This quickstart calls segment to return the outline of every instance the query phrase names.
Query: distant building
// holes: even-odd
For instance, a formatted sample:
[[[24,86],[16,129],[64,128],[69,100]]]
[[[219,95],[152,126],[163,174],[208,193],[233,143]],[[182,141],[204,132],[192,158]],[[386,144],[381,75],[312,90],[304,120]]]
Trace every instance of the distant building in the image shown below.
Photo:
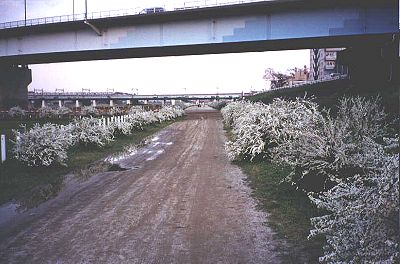
[[[303,68],[297,68],[297,67],[293,69],[292,76],[289,82],[291,85],[296,84],[300,84],[309,80],[309,70],[305,64]]]
[[[337,56],[338,52],[344,50],[344,48],[327,48],[323,49],[310,49],[310,65],[311,71],[310,69],[309,79],[313,80],[317,80],[326,79],[333,77],[340,74],[347,74],[348,69],[344,66],[337,63]]]

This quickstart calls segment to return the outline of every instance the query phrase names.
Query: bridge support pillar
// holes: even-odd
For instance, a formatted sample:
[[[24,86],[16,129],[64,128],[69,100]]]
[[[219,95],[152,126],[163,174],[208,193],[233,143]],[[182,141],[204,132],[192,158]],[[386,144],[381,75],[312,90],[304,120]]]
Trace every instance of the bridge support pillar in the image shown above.
[[[60,109],[63,105],[63,104],[62,100],[59,100],[58,103]]]
[[[27,66],[21,65],[0,65],[0,109],[8,109],[14,106],[20,106],[25,108],[28,104],[28,91],[27,86],[31,83],[32,79],[31,70]]]
[[[171,99],[171,105],[174,106],[175,106],[175,102],[176,103],[174,99]]]
[[[109,104],[112,108],[114,105],[114,104],[113,100],[112,101],[111,99]]]
[[[147,105],[148,104],[148,100],[144,100],[144,104]]]
[[[97,103],[96,105],[96,100],[92,100],[92,106],[95,107],[96,107]]]
[[[80,105],[79,100],[76,100],[75,103],[75,107],[80,107]]]
[[[44,107],[46,107],[46,103],[45,100],[42,100],[41,105],[42,109]]]
[[[127,100],[127,105],[131,105],[131,100]]]

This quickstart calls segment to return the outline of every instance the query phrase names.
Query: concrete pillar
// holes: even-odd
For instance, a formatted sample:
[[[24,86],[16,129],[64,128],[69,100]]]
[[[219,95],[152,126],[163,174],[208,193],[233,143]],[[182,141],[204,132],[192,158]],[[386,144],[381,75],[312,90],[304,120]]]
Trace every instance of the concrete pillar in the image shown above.
[[[114,105],[114,104],[113,100],[110,100],[110,106],[113,107]]]
[[[96,100],[92,100],[92,106],[95,107],[96,107]]]
[[[59,106],[60,109],[63,105],[62,102],[62,100],[59,100],[58,102]]]
[[[131,100],[127,100],[127,105],[131,105]]]
[[[5,65],[0,65],[0,108],[7,109],[16,106],[27,107],[28,103],[28,91],[27,86],[32,82],[32,77],[31,70],[27,66]]]
[[[171,99],[171,104],[173,107],[176,103],[174,99]]]
[[[144,104],[148,105],[146,104],[148,104],[148,100],[144,100]]]
[[[45,100],[42,100],[41,105],[42,109],[44,107],[46,107],[46,103]]]
[[[76,100],[75,105],[76,107],[80,107],[80,105],[79,100]]]

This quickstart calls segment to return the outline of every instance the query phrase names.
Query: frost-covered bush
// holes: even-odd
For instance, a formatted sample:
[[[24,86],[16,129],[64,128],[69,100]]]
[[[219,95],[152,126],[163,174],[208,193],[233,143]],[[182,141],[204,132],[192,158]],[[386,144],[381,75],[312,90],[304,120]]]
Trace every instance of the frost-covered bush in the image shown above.
[[[226,106],[227,104],[227,102],[225,101],[215,101],[211,102],[207,105],[215,109],[219,110]]]
[[[83,107],[82,107],[81,111],[81,115],[85,116],[89,116],[94,117],[99,115],[99,112],[96,107],[92,106],[85,106]]]
[[[139,112],[143,112],[144,111],[142,107],[140,106],[131,106],[128,111],[128,114],[135,114]]]
[[[136,129],[143,129],[144,126],[163,120],[168,120],[183,115],[183,110],[174,108],[161,109],[158,113],[151,111],[138,111],[134,114],[127,115],[111,123],[106,125],[101,119],[92,117],[85,117],[81,119],[74,119],[69,125],[65,126],[56,125],[48,123],[42,126],[37,124],[30,130],[23,132],[14,131],[16,138],[14,150],[14,156],[19,160],[31,166],[48,166],[56,162],[64,165],[67,158],[67,152],[68,148],[74,145],[82,144],[86,146],[90,145],[102,147],[114,140],[114,135],[122,134],[127,135],[131,134]]]
[[[121,122],[115,122],[112,124],[114,128],[114,133],[126,135],[129,135],[133,133],[134,126],[135,124],[134,122],[135,120],[128,118],[127,118],[123,121],[122,119]]]
[[[53,109],[50,107],[44,106],[46,107],[41,107],[39,110],[39,117],[42,118],[52,118],[56,116],[57,116],[57,111]]]
[[[321,234],[325,235],[327,244],[324,248],[324,256],[320,257],[321,263],[396,263],[400,262],[399,249],[399,225],[398,221],[399,211],[399,156],[386,154],[381,146],[378,151],[374,151],[378,163],[375,170],[365,175],[356,175],[344,180],[330,190],[320,195],[310,195],[311,200],[320,208],[331,212],[325,216],[311,218],[311,222],[314,228],[310,233],[310,237]]]
[[[346,127],[349,131],[353,140],[363,140],[363,138],[368,137],[374,139],[381,138],[384,134],[385,123],[384,122],[386,115],[382,106],[380,96],[373,99],[369,99],[357,96],[358,97],[344,97],[339,101],[338,114],[337,120],[341,123],[339,125]]]
[[[113,116],[115,115],[119,115],[123,114],[123,110],[117,107],[113,107],[109,110],[109,114]]]
[[[313,125],[299,129],[296,137],[286,139],[274,149],[273,154],[274,160],[278,162],[283,162],[292,166],[296,171],[289,176],[288,180],[296,184],[301,182],[300,187],[307,189],[312,184],[315,190],[328,189],[344,178],[360,174],[364,174],[375,168],[376,157],[371,152],[376,146],[375,141],[382,138],[384,129],[383,121],[385,115],[377,100],[367,100],[363,98],[357,97],[355,98],[344,98],[340,100],[337,117],[332,117],[329,112],[325,112],[325,114],[315,115],[316,118],[312,119]]]
[[[90,145],[94,145],[100,147],[104,146],[113,140],[114,127],[112,125],[108,126],[99,126],[99,119],[91,117],[85,117],[81,119],[76,119],[70,124],[71,128],[71,132],[75,139],[77,144]]]
[[[72,110],[67,107],[63,106],[55,110],[55,114],[60,117],[68,117],[72,112]]]
[[[327,111],[319,111],[317,105],[305,100],[290,102],[278,99],[269,105],[245,102],[232,103],[221,110],[226,124],[231,126],[234,140],[227,144],[228,154],[234,158],[253,157],[270,152],[274,161],[290,165],[296,170],[288,179],[294,184],[302,183],[302,189],[308,191],[320,183],[318,191],[309,194],[310,199],[327,214],[323,216],[311,218],[313,228],[309,236],[324,235],[328,243],[324,248],[324,255],[319,259],[323,263],[399,263],[399,170],[398,137],[387,137],[384,122],[386,117],[378,99],[368,100],[364,98],[341,98],[335,117]]]
[[[249,113],[254,108],[258,105],[261,107],[264,104],[251,103],[247,101],[236,101],[238,102],[233,102],[229,104],[225,107],[221,109],[221,112],[223,116],[224,122],[227,126],[232,126],[234,121],[243,114]]]
[[[156,117],[160,123],[161,122],[168,121],[176,118],[183,115],[184,113],[184,111],[182,109],[175,107],[166,106],[162,108],[157,112],[155,113]]]
[[[265,157],[269,156],[273,148],[277,146],[282,142],[297,137],[300,130],[304,130],[309,129],[314,123],[314,119],[317,119],[320,114],[315,103],[302,99],[298,99],[295,101],[288,101],[280,99],[275,99],[272,104],[266,105],[259,103],[241,102],[233,103],[222,109],[222,113],[226,124],[232,126],[233,140],[227,142],[226,147],[228,154],[231,159],[248,159],[252,160],[256,157]]]
[[[13,107],[9,109],[8,114],[9,116],[14,118],[17,117],[24,117],[26,115],[26,111],[20,107],[18,106],[14,107]]]
[[[15,158],[25,163],[29,166],[49,166],[56,162],[65,166],[65,162],[67,159],[67,150],[74,143],[74,138],[71,134],[69,128],[64,126],[47,123],[42,126],[35,124],[33,128],[24,132],[13,130],[16,138],[14,148],[12,150]]]

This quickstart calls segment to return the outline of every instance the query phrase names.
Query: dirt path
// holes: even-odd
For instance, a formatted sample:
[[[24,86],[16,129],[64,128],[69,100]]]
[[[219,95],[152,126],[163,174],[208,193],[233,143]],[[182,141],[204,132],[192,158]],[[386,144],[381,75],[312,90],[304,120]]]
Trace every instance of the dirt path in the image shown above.
[[[275,243],[270,229],[263,225],[265,215],[255,210],[255,205],[249,190],[242,181],[244,176],[236,166],[231,165],[227,158],[223,147],[225,139],[220,115],[216,111],[204,109],[200,112],[196,109],[189,111],[187,120],[173,124],[154,137],[150,146],[120,161],[121,166],[132,168],[125,171],[100,173],[84,183],[78,183],[71,192],[68,188],[53,201],[41,215],[31,220],[0,239],[0,263],[280,263],[274,251]]]

